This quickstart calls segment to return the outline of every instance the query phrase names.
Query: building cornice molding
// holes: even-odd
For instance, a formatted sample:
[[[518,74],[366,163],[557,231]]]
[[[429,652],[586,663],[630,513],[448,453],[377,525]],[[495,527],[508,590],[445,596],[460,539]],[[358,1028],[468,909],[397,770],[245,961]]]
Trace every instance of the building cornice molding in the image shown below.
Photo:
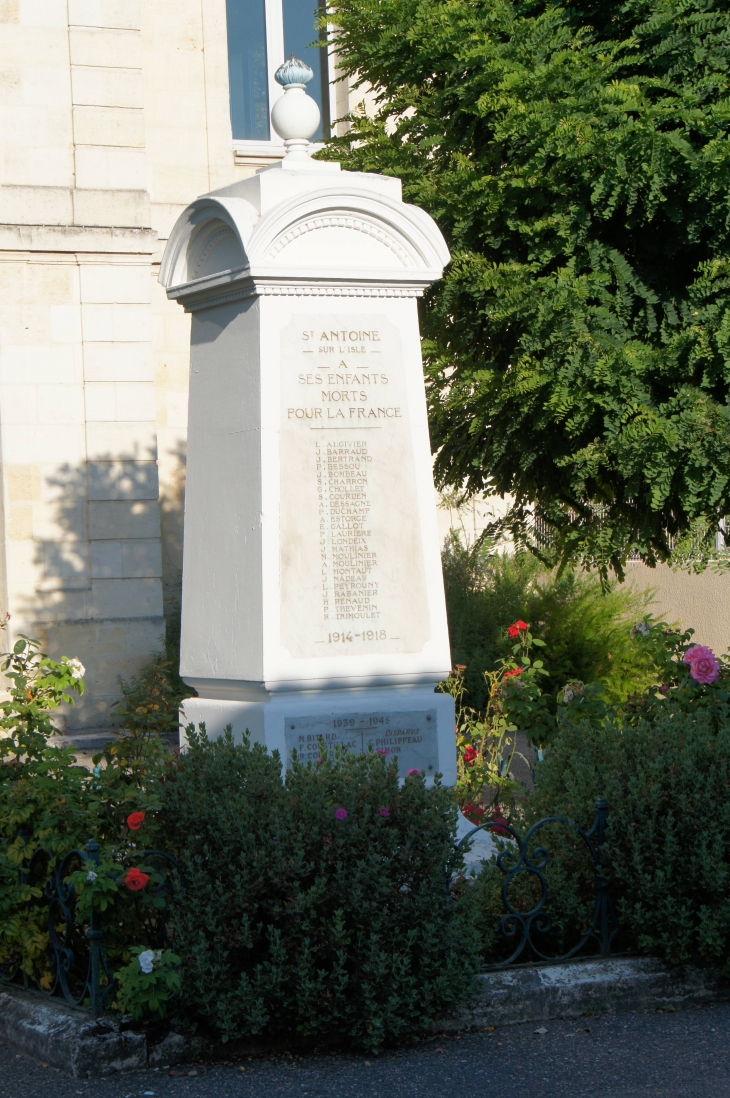
[[[150,228],[118,227],[25,225],[12,224],[0,224],[0,251],[63,253],[130,253],[151,256],[158,250],[158,233]]]

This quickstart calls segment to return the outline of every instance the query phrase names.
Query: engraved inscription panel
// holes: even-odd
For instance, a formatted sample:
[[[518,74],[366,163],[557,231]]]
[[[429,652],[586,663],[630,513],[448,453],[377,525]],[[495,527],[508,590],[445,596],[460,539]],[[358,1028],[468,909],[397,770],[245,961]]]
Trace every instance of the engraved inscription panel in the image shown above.
[[[437,721],[435,709],[425,711],[354,713],[285,718],[286,765],[290,765],[292,750],[296,749],[301,761],[314,761],[321,756],[321,739],[329,749],[337,745],[343,745],[356,754],[367,751],[370,745],[388,758],[397,757],[400,776],[406,776],[408,769],[418,769],[428,776],[438,771]]]
[[[430,630],[412,448],[399,332],[384,316],[331,317],[324,315],[295,317],[281,335],[281,641],[294,657],[418,652],[430,636]]]

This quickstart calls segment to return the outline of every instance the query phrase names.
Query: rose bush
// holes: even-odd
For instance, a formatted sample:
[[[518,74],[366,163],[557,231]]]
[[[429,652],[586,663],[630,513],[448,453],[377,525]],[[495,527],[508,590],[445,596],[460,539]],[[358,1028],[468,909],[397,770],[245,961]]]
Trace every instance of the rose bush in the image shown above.
[[[117,994],[117,1005],[120,1011],[131,1014],[133,1020],[139,1020],[148,1015],[164,1017],[168,1010],[168,1004],[178,996],[182,989],[180,970],[181,958],[169,949],[152,950],[140,946],[132,948],[130,961],[115,974],[119,987]]]
[[[78,659],[51,660],[40,651],[38,642],[22,636],[2,659],[9,690],[0,705],[0,900],[0,968],[7,974],[21,970],[47,990],[53,985],[53,967],[48,935],[48,902],[43,889],[46,875],[72,850],[82,850],[92,837],[99,843],[99,864],[84,863],[80,855],[70,861],[68,879],[75,896],[75,915],[82,934],[93,909],[105,917],[104,948],[110,966],[128,962],[130,943],[159,935],[159,916],[167,901],[158,888],[164,877],[152,866],[137,867],[124,888],[125,864],[154,840],[160,789],[174,757],[159,741],[136,742],[130,750],[131,736],[121,735],[95,758],[93,770],[78,765],[72,749],[59,746],[53,711],[83,693],[83,666]],[[22,874],[28,858],[40,848],[46,853],[25,881]]]
[[[457,795],[465,815],[467,804],[480,805],[484,795],[493,805],[503,799],[509,800],[518,787],[511,771],[516,753],[516,735],[518,730],[526,730],[538,742],[551,735],[554,724],[548,702],[541,688],[541,682],[548,674],[542,660],[531,658],[532,647],[544,648],[544,642],[531,634],[529,623],[519,620],[506,629],[507,636],[517,638],[511,656],[499,661],[497,669],[483,673],[489,693],[486,708],[482,713],[466,704],[465,665],[458,665],[439,689],[452,695],[456,703]]]

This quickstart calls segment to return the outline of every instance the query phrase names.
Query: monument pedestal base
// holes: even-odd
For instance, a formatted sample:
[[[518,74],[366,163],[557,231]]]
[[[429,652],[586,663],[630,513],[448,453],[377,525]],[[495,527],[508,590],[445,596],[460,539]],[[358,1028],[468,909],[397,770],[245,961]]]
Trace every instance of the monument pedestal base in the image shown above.
[[[322,755],[321,742],[331,749],[339,743],[356,754],[371,749],[398,759],[400,777],[404,777],[409,770],[421,770],[428,779],[441,772],[445,784],[453,785],[456,779],[454,749],[454,702],[450,696],[434,692],[431,685],[340,688],[326,690],[261,692],[262,700],[192,698],[185,701],[181,715],[182,725],[204,723],[209,738],[217,738],[229,724],[237,743],[247,733],[252,741],[262,743],[271,751],[278,750],[286,766],[290,766],[293,749],[304,761],[317,759]],[[185,733],[181,731],[181,747],[186,743]]]

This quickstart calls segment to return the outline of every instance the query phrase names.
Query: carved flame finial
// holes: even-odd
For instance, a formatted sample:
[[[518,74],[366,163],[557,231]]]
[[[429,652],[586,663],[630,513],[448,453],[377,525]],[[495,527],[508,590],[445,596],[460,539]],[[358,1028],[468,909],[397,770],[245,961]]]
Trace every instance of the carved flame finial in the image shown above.
[[[274,104],[271,113],[271,119],[274,130],[284,140],[287,161],[299,161],[303,164],[309,160],[307,150],[312,136],[320,125],[320,112],[317,103],[307,95],[306,86],[313,77],[313,70],[307,65],[292,54],[289,60],[284,62],[275,72],[275,79],[283,87],[284,93]]]

